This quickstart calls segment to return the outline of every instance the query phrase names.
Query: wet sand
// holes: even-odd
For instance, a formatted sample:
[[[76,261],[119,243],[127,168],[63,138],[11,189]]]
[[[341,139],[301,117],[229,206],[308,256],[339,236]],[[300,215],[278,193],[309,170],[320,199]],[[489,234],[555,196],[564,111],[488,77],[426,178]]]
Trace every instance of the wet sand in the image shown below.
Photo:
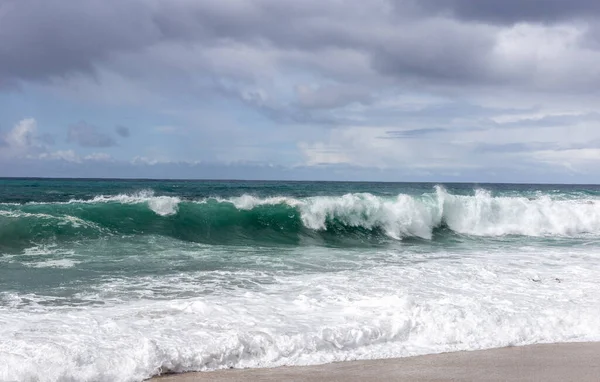
[[[238,369],[168,375],[154,378],[155,382],[189,382],[214,381],[218,382],[257,381],[271,382],[280,381],[310,382],[325,381],[353,382],[366,381],[549,381],[600,381],[600,343],[567,343],[563,344],[545,344],[466,352],[458,352],[393,359],[343,362],[314,366],[285,367],[258,369]]]

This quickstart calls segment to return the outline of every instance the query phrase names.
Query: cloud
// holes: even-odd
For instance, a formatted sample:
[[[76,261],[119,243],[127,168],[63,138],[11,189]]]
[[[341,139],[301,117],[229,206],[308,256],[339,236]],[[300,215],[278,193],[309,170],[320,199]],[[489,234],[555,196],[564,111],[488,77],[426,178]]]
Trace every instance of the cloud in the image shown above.
[[[0,36],[15,36],[0,43],[0,83],[43,83],[75,98],[96,97],[106,102],[143,103],[146,98],[161,106],[175,98],[184,102],[225,100],[257,111],[277,124],[353,125],[375,108],[380,117],[399,105],[382,110],[382,106],[399,93],[410,92],[478,101],[481,92],[498,93],[510,101],[516,94],[529,98],[527,108],[542,93],[556,98],[568,93],[584,99],[600,85],[600,71],[590,70],[600,59],[600,44],[590,43],[600,36],[594,26],[600,15],[595,1],[518,0],[496,3],[488,1],[378,0],[367,3],[357,0],[341,2],[267,0],[216,2],[207,0],[189,1],[145,0],[118,1],[82,0],[66,6],[62,0],[9,0],[0,4]],[[130,21],[129,14],[136,14],[136,20]]]
[[[447,130],[440,128],[425,128],[421,129],[413,129],[397,131],[387,131],[386,136],[381,138],[397,139],[401,139],[414,138],[421,137],[427,135],[443,132]]]
[[[68,162],[78,163],[82,162],[81,158],[72,150],[59,150],[52,152],[45,152],[38,155],[34,157],[30,156],[30,158],[44,160],[60,160]]]
[[[0,133],[0,156],[5,157],[14,157],[16,158],[33,153],[37,153],[45,151],[51,137],[45,134],[40,134],[38,131],[37,121],[33,118],[25,118],[14,125],[13,128],[3,134]]]
[[[552,150],[545,150],[535,151],[529,154],[541,162],[548,163],[552,165],[563,166],[571,170],[577,171],[583,167],[581,166],[587,167],[591,166],[595,167],[600,161],[600,148],[582,148],[578,149]]]
[[[113,161],[113,157],[106,153],[99,152],[97,153],[93,153],[89,155],[86,155],[83,159],[87,161],[105,162],[112,161]]]
[[[30,147],[34,145],[37,134],[37,122],[32,118],[28,118],[19,122],[7,135],[5,139],[9,146],[13,148],[21,149],[25,149]]]
[[[594,0],[515,0],[493,1],[467,0],[418,0],[420,6],[430,11],[451,15],[463,19],[473,21],[483,21],[504,24],[512,24],[520,22],[534,22],[553,23],[577,18],[588,19],[600,16],[600,4]]]
[[[598,90],[600,83],[600,2],[588,0],[509,0],[505,1],[453,0],[294,1],[290,0],[175,1],[159,0],[83,0],[66,4],[63,0],[0,0],[0,37],[0,54],[0,92],[34,89],[74,102],[122,107],[134,104],[140,115],[152,114],[158,127],[136,136],[137,151],[115,156],[147,165],[163,163],[162,156],[145,152],[143,147],[160,146],[165,158],[179,156],[191,160],[260,160],[309,166],[390,170],[407,167],[440,173],[449,169],[497,168],[498,164],[516,169],[552,166],[570,154],[591,159],[596,145]],[[131,134],[124,125],[107,132],[84,122],[69,127],[68,141],[84,147],[110,147]],[[22,130],[2,135],[3,147],[28,147],[21,152],[48,152],[52,136]],[[574,161],[567,170],[582,168],[592,171],[585,160]]]
[[[327,85],[315,87],[305,86],[301,85],[296,88],[298,102],[301,107],[311,109],[332,109],[346,106],[353,103],[359,103],[363,104],[370,103],[373,97],[373,89],[366,87],[337,84],[335,85]]]
[[[115,129],[116,133],[121,137],[126,138],[130,137],[130,132],[129,128],[126,127],[121,125],[117,125]]]
[[[65,177],[76,177],[125,178],[184,179],[243,179],[266,180],[338,180],[343,181],[361,179],[367,181],[430,181],[441,182],[464,181],[491,182],[513,181],[526,182],[545,182],[550,175],[553,180],[572,183],[585,181],[586,177],[578,172],[558,172],[555,167],[538,166],[532,169],[525,168],[518,173],[507,176],[507,168],[500,164],[488,168],[483,173],[476,168],[462,168],[438,172],[433,169],[417,168],[398,168],[384,169],[369,167],[357,167],[345,164],[321,164],[317,166],[301,166],[289,167],[273,165],[245,163],[226,164],[207,162],[158,162],[141,160],[135,163],[114,160],[102,161],[85,160],[80,162],[69,160],[69,154],[65,154],[63,159],[57,157],[44,160],[29,158],[16,163],[11,166],[0,167],[0,176]]]
[[[54,152],[49,150],[49,145],[53,145],[54,141],[52,135],[38,132],[38,122],[33,118],[27,118],[20,121],[10,130],[4,134],[0,134],[0,140],[3,144],[0,147],[0,162],[12,162],[25,159],[59,159],[79,162],[77,155],[71,150],[59,150]]]
[[[7,0],[1,6],[0,35],[13,37],[0,43],[0,80],[47,80],[79,73],[95,73],[101,66],[135,78],[145,71],[168,67],[190,78],[201,68],[222,79],[256,81],[262,76],[295,68],[327,75],[339,81],[342,77],[369,76],[369,85],[385,76],[397,80],[418,80],[479,83],[507,83],[526,80],[512,70],[517,65],[538,65],[541,70],[554,70],[565,78],[581,69],[582,64],[573,59],[571,66],[558,66],[539,54],[540,48],[533,43],[542,39],[548,40],[542,47],[554,45],[557,55],[588,60],[597,59],[596,52],[584,43],[589,20],[598,20],[600,7],[596,1],[533,0],[496,2],[471,0],[421,1],[376,0],[367,4],[361,1],[336,2],[277,0],[235,1],[231,2],[150,0],[146,1],[84,0],[67,4],[60,0]],[[365,62],[350,70],[355,63],[333,58],[335,52]],[[572,29],[575,37],[566,37],[556,32],[557,28]],[[501,48],[508,37],[518,50]],[[233,64],[232,55],[244,61],[245,65]],[[329,68],[323,59],[336,61]],[[137,14],[134,22],[129,18],[129,14]],[[517,36],[509,36],[514,28]],[[144,69],[136,61],[145,62]],[[568,24],[573,19],[581,22]],[[488,25],[496,20],[499,25]]]
[[[600,133],[586,134],[590,125],[595,123],[593,116],[583,116],[578,125],[539,127],[536,134],[531,136],[531,127],[510,127],[513,134],[507,135],[497,128],[482,128],[478,130],[441,128],[429,130],[403,130],[409,139],[384,139],[395,131],[388,127],[368,126],[338,127],[331,130],[328,140],[299,141],[298,148],[305,156],[305,161],[294,166],[267,165],[265,161],[253,162],[238,158],[228,163],[188,160],[180,161],[163,158],[137,156],[130,160],[118,160],[103,151],[82,156],[72,149],[50,150],[36,138],[40,135],[35,119],[23,119],[1,137],[7,144],[0,150],[1,176],[77,176],[173,178],[306,179],[328,179],[344,180],[360,178],[365,180],[506,181],[540,181],[551,175],[553,180],[574,181],[583,179],[596,169],[600,153]],[[490,118],[490,126],[496,126]]]
[[[438,173],[443,169],[477,169],[484,171],[501,163],[508,168],[522,172],[524,168],[546,170],[561,163],[568,163],[570,166],[561,166],[565,170],[590,174],[598,172],[591,164],[599,158],[595,154],[600,147],[600,130],[596,129],[598,120],[596,113],[566,115],[538,112],[538,117],[533,119],[527,114],[520,117],[514,114],[505,115],[506,122],[498,124],[496,114],[502,110],[489,110],[476,119],[439,116],[419,128],[400,129],[389,126],[366,125],[344,126],[331,129],[327,137],[314,140],[302,140],[298,147],[304,156],[304,163],[308,165],[344,163],[351,166],[388,169],[398,168],[433,169]],[[572,155],[572,160],[567,159]]]
[[[59,0],[27,0],[23,1],[5,0],[0,3],[0,36],[4,36],[0,45],[0,79],[20,79],[45,80],[54,76],[63,76],[73,71],[92,72],[97,63],[107,59],[114,52],[140,48],[155,35],[160,34],[149,22],[149,9],[139,1],[93,0],[84,0],[70,4]],[[140,17],[132,20],[127,16],[131,11]]]
[[[115,161],[108,153],[97,152],[82,156],[72,149],[50,150],[48,142],[48,134],[38,132],[38,122],[33,118],[27,118],[18,122],[12,129],[0,136],[0,162],[3,173],[12,174],[16,173],[9,172],[9,168],[21,168],[28,171],[20,165],[39,167],[44,167],[46,163],[67,163],[80,165],[87,163],[109,163]],[[34,176],[50,176],[49,173],[39,173]],[[84,176],[89,176],[94,174],[88,174]]]
[[[79,122],[79,123],[69,126],[67,136],[67,142],[76,143],[83,147],[108,147],[117,145],[115,139],[108,135],[102,132],[96,127],[85,122]]]

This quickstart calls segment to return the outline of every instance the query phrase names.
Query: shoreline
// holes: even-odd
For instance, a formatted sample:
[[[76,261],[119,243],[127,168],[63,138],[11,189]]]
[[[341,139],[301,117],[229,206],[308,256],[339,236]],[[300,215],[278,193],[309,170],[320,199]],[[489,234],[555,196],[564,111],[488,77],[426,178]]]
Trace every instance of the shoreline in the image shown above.
[[[387,359],[350,361],[310,366],[287,366],[272,368],[236,369],[163,375],[150,378],[154,382],[200,382],[204,381],[219,382],[254,381],[274,382],[279,381],[304,381],[308,382],[327,381],[352,382],[367,381],[473,381],[477,380],[494,381],[542,381],[546,382],[571,380],[575,381],[598,381],[600,377],[600,342],[573,342],[529,345],[470,351],[465,351]]]

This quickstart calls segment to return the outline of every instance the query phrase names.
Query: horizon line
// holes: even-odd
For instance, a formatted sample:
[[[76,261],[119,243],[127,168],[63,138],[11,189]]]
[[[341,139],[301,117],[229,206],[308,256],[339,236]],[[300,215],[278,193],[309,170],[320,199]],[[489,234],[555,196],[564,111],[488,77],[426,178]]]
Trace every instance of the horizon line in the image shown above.
[[[378,181],[356,180],[308,180],[290,179],[286,180],[268,179],[253,179],[215,178],[137,178],[87,177],[28,177],[0,176],[0,180],[41,180],[96,181],[163,181],[186,182],[278,182],[301,183],[375,183],[398,184],[413,184],[417,183],[426,184],[484,184],[493,185],[497,184],[514,185],[560,185],[583,186],[600,186],[598,183],[558,183],[546,182],[536,183],[514,182],[467,181]]]

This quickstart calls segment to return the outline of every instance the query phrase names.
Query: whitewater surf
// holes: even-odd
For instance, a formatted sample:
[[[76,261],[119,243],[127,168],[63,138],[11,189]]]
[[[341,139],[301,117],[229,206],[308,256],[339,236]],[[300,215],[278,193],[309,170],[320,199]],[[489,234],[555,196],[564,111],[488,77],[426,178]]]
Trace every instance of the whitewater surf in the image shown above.
[[[344,360],[380,358],[546,342],[600,340],[600,188],[596,186],[284,182],[240,182],[11,180],[0,180],[0,346],[0,380],[33,380],[138,381],[160,373],[227,368],[317,364]]]

